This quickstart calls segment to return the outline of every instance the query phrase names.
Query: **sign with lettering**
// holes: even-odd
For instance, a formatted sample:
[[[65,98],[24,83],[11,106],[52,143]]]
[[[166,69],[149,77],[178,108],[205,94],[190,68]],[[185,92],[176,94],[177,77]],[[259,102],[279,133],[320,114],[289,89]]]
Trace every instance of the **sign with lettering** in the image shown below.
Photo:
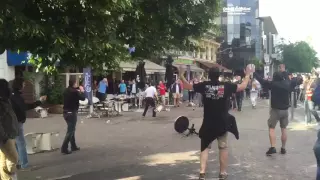
[[[175,59],[174,62],[176,64],[190,65],[194,64],[194,60],[184,59]]]
[[[83,69],[83,75],[84,79],[83,84],[85,92],[84,92],[87,99],[88,99],[90,106],[92,102],[92,75],[91,68],[89,67]]]
[[[228,15],[244,15],[250,12],[251,12],[251,7],[234,6],[232,4],[232,6],[224,7],[223,10],[224,13],[228,13]]]

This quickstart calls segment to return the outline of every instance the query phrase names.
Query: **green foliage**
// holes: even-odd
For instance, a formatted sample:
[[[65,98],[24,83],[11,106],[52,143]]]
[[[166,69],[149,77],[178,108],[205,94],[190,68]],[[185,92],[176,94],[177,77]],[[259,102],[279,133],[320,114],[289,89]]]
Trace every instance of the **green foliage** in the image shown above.
[[[287,69],[291,72],[311,72],[311,71],[313,67],[317,67],[319,66],[318,62],[319,60],[316,55],[317,55],[316,51],[306,42],[302,41],[294,43],[287,43],[289,44],[282,43],[279,47],[282,53],[282,61],[286,66]]]
[[[40,82],[41,94],[42,95],[47,95],[47,103],[55,105],[59,104],[63,104],[63,93],[65,89],[65,85],[63,83],[63,77],[60,75],[55,75],[49,78],[48,87],[46,87],[46,83],[44,79]]]
[[[197,39],[214,26],[213,19],[219,15],[220,4],[220,0],[189,1],[173,0],[98,0],[94,1],[90,0],[77,1],[71,0],[43,0],[39,1],[31,0],[6,0],[0,3],[0,52],[6,49],[14,51],[28,51],[35,55],[30,61],[39,71],[50,72],[54,71],[58,60],[60,60],[60,66],[64,66],[74,65],[83,67],[90,66],[95,69],[103,69],[104,65],[107,69],[112,69],[118,65],[120,61],[131,58],[128,51],[128,47],[136,47],[136,52],[132,54],[133,58],[147,58],[155,54],[160,53],[165,49],[189,49],[194,45],[190,39],[191,38]]]
[[[256,57],[254,57],[250,59],[246,64],[254,64],[256,69],[256,70],[260,70],[263,69],[264,65],[262,61]]]

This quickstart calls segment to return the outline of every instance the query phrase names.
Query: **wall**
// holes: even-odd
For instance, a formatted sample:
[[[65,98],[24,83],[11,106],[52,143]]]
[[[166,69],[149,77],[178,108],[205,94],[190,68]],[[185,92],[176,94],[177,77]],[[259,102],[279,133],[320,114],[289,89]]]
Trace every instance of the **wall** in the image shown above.
[[[4,53],[0,55],[0,78],[7,79],[5,80],[10,81],[14,79],[15,77],[15,73],[14,66],[8,66],[7,63],[7,55],[6,50]]]

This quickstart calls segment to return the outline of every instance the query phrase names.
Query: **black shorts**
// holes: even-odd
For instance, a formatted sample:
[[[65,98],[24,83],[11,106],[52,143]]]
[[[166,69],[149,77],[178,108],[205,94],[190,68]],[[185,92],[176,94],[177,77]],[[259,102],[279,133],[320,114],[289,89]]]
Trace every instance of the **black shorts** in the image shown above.
[[[218,144],[218,148],[221,149],[226,149],[227,147],[227,137],[228,133],[226,132],[225,134],[217,138]],[[211,149],[212,143],[213,141],[208,139],[202,138],[201,141],[201,152],[208,148],[209,149]]]

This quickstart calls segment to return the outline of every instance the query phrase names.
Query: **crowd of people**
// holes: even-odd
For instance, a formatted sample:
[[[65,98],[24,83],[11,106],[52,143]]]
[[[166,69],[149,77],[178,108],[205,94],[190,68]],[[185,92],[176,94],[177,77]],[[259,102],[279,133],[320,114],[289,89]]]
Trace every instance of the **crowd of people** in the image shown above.
[[[145,116],[148,109],[152,107],[152,116],[156,118],[156,112],[155,107],[159,104],[164,106],[168,105],[167,92],[172,93],[173,103],[173,107],[179,107],[183,96],[183,90],[187,90],[189,105],[203,107],[204,113],[203,122],[198,136],[201,138],[200,171],[199,180],[204,180],[205,176],[209,150],[213,140],[217,139],[218,143],[220,164],[220,172],[219,179],[227,179],[227,165],[228,153],[227,132],[233,133],[238,140],[239,134],[235,119],[229,112],[231,108],[242,112],[242,101],[245,96],[249,98],[253,108],[256,108],[258,97],[265,98],[269,98],[269,90],[271,95],[270,106],[270,115],[267,122],[269,131],[270,147],[265,154],[270,156],[276,153],[276,141],[275,128],[278,122],[280,122],[281,134],[281,143],[280,154],[287,154],[286,144],[287,138],[286,129],[289,123],[288,116],[288,110],[291,105],[295,107],[298,101],[304,102],[306,123],[311,123],[313,115],[319,124],[320,120],[315,107],[320,107],[320,85],[319,74],[314,72],[310,75],[303,76],[301,75],[294,76],[286,72],[284,64],[279,66],[279,71],[273,74],[273,78],[263,78],[254,72],[254,65],[248,65],[245,72],[245,77],[236,76],[233,78],[224,78],[218,68],[211,68],[209,72],[209,79],[205,80],[196,78],[189,80],[185,80],[185,73],[183,69],[179,69],[179,78],[169,88],[164,82],[160,81],[157,85],[153,83],[148,84],[141,90],[134,79],[127,85],[123,80],[118,84],[119,94],[124,94],[135,96],[139,93],[144,93],[145,108],[142,116]],[[0,102],[0,115],[1,119],[0,126],[0,179],[5,180],[11,180],[16,179],[16,173],[18,169],[22,170],[26,170],[34,168],[29,166],[24,135],[24,130],[23,125],[26,121],[26,111],[41,105],[46,100],[46,96],[40,97],[40,100],[30,104],[26,103],[22,96],[22,92],[25,86],[25,81],[21,78],[16,78],[10,85],[6,80],[0,79]],[[84,90],[82,86],[79,86],[75,79],[70,79],[69,84],[64,93],[63,117],[67,125],[67,131],[61,149],[61,154],[68,154],[81,149],[77,145],[75,135],[79,102],[85,100]],[[94,94],[102,101],[106,100],[109,84],[107,79],[104,78],[97,83],[94,89]],[[320,130],[318,134],[319,137],[315,145],[314,150],[319,167],[318,170],[318,177],[320,180]]]

